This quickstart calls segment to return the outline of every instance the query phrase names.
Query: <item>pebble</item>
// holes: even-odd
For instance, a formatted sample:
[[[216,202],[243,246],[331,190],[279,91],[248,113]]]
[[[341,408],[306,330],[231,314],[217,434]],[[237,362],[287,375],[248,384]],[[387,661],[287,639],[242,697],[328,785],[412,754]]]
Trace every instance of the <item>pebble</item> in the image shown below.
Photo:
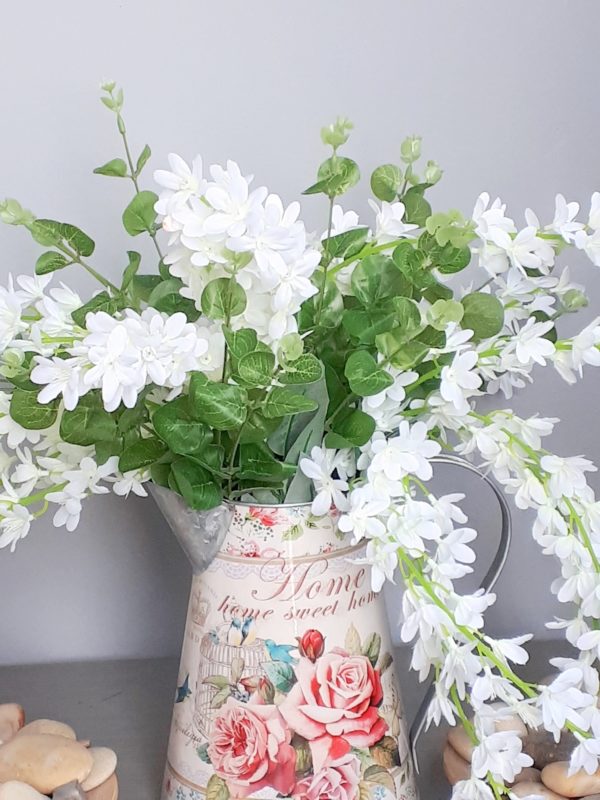
[[[533,767],[527,767],[522,769],[520,773],[515,776],[514,784],[524,782],[530,782],[541,783],[541,771]]]
[[[465,760],[471,762],[474,746],[462,725],[458,725],[451,728],[448,734],[447,740],[449,745]]]
[[[77,742],[62,736],[43,734],[32,734],[16,737],[0,747],[0,783],[15,780],[22,781],[29,784],[43,794],[50,794],[58,787],[73,781],[83,782],[91,772],[93,765],[93,758],[89,751]]]
[[[569,761],[560,761],[547,765],[542,771],[542,781],[544,785],[553,790],[561,793],[568,798],[580,798],[587,795],[600,792],[600,775],[598,773],[591,775],[582,770],[570,776],[568,775]]]
[[[540,797],[544,800],[568,800],[563,796],[557,794],[538,782],[524,782],[516,784],[511,790],[511,792],[515,797],[522,798],[526,798],[531,796],[536,797]]]
[[[45,796],[41,794],[35,789],[28,784],[17,781],[11,781],[0,784],[0,800],[47,800]]]
[[[581,799],[582,800],[600,800],[600,794],[596,794],[592,795],[588,795]]]
[[[118,783],[116,774],[113,774],[107,781],[96,788],[87,793],[87,800],[117,800],[118,796]]]
[[[7,704],[0,704],[0,746],[10,740],[25,723],[25,717],[23,708],[19,705],[15,703],[9,703]]]
[[[452,786],[461,781],[466,780],[470,777],[471,769],[469,762],[462,758],[450,745],[446,745],[443,752],[443,765],[444,773],[448,781]]]
[[[577,744],[575,737],[568,731],[562,733],[560,740],[556,743],[552,734],[542,729],[530,729],[523,742],[523,752],[531,756],[534,762],[534,766],[541,770],[547,765],[552,763],[569,759],[573,750]]]
[[[107,781],[109,777],[115,773],[117,765],[117,757],[115,752],[109,748],[101,747],[92,747],[89,751],[93,757],[94,763],[90,773],[81,786],[86,792],[94,789],[101,784]]]
[[[52,795],[53,800],[86,800],[86,794],[80,783],[75,781],[57,788]]]
[[[38,719],[30,722],[22,727],[18,733],[19,736],[35,734],[47,734],[59,736],[74,740],[78,737],[72,727],[62,722],[48,719]]]

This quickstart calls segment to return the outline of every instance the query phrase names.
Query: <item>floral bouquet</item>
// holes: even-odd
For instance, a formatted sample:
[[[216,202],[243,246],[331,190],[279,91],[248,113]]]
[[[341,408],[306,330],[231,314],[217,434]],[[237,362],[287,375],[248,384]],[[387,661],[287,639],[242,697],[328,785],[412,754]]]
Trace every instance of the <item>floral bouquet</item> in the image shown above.
[[[401,143],[399,163],[379,166],[370,177],[375,221],[371,228],[336,202],[360,180],[358,164],[340,152],[353,126],[341,119],[321,132],[330,153],[305,194],[323,197],[328,208],[324,234],[308,235],[295,202],[287,207],[264,187],[255,188],[234,161],[204,169],[199,156],[190,165],[171,154],[168,169],[153,173],[161,193],[140,188],[140,177],[151,154],[147,145],[134,159],[122,115],[123,92],[107,82],[102,101],[114,114],[126,157],[112,159],[94,172],[130,182],[134,193],[121,218],[130,236],[149,235],[156,250],[156,263],[142,271],[140,253],[129,250],[121,281],[116,285],[98,271],[94,240],[74,225],[37,217],[11,198],[0,204],[2,221],[25,228],[44,249],[36,262],[35,277],[20,276],[0,290],[0,369],[5,385],[0,397],[0,433],[3,437],[0,546],[12,549],[27,535],[33,520],[52,507],[56,526],[77,527],[84,498],[96,493],[145,494],[149,480],[180,494],[191,509],[209,509],[232,497],[258,502],[311,502],[316,516],[338,508],[340,531],[357,541],[365,538],[374,591],[398,572],[404,584],[402,640],[414,643],[412,665],[422,680],[435,676],[435,696],[429,710],[429,722],[461,720],[473,744],[473,777],[456,785],[453,797],[487,800],[509,794],[508,784],[529,761],[515,732],[495,730],[497,718],[509,713],[556,735],[567,728],[577,739],[570,770],[597,771],[600,748],[599,676],[595,665],[600,649],[600,507],[585,479],[594,466],[581,456],[558,457],[541,446],[557,420],[536,416],[523,420],[504,407],[483,414],[476,401],[486,393],[507,397],[530,381],[535,365],[552,365],[568,383],[576,382],[586,364],[600,365],[600,322],[598,318],[573,338],[560,338],[559,319],[585,306],[585,294],[556,263],[565,248],[578,248],[600,267],[600,193],[593,194],[588,221],[578,221],[579,205],[557,194],[554,219],[544,226],[530,209],[520,230],[500,200],[481,194],[469,219],[457,211],[433,212],[426,196],[443,174],[434,161],[420,167],[421,141],[413,136]],[[478,460],[506,488],[519,508],[536,510],[533,536],[545,553],[558,556],[562,575],[551,588],[569,608],[567,618],[551,624],[563,629],[577,656],[554,662],[560,674],[547,686],[525,682],[515,669],[528,658],[523,646],[530,636],[498,641],[483,632],[483,614],[495,599],[491,593],[460,594],[454,583],[472,570],[474,529],[466,527],[458,493],[436,498],[428,487],[432,459],[445,450]],[[102,284],[86,302],[63,283],[50,287],[53,273],[77,264]],[[471,264],[474,286],[462,290],[453,276]]]

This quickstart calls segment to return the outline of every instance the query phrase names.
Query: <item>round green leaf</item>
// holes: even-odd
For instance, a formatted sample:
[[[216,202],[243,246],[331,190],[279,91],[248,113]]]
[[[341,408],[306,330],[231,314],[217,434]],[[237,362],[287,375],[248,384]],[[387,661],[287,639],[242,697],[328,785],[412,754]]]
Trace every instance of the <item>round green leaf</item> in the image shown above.
[[[356,351],[349,356],[345,368],[345,375],[353,392],[362,397],[374,395],[379,393],[393,384],[393,379],[384,369],[380,368],[371,354],[366,351]]]
[[[145,232],[153,232],[156,215],[154,206],[159,197],[154,192],[148,191],[142,191],[135,195],[135,196],[123,213],[122,218],[123,225],[125,229],[131,236],[135,236]]]
[[[214,320],[228,320],[242,313],[246,307],[246,295],[242,287],[232,278],[221,277],[210,281],[205,288],[201,297],[201,307],[204,314]]]
[[[36,274],[43,275],[50,273],[68,266],[71,262],[63,255],[55,251],[47,251],[39,256],[36,262],[35,269]]]
[[[372,174],[370,183],[373,194],[380,200],[390,202],[396,200],[402,183],[402,172],[400,168],[393,164],[387,164],[377,167]]]
[[[474,338],[478,340],[490,338],[501,332],[504,322],[504,308],[499,299],[493,295],[480,292],[474,292],[464,297],[461,302],[464,309],[464,313],[461,324],[463,329],[471,329],[474,334]]]
[[[243,382],[253,387],[268,386],[271,382],[275,367],[275,357],[272,352],[262,351],[256,351],[243,356],[239,361],[238,366],[238,373]]]

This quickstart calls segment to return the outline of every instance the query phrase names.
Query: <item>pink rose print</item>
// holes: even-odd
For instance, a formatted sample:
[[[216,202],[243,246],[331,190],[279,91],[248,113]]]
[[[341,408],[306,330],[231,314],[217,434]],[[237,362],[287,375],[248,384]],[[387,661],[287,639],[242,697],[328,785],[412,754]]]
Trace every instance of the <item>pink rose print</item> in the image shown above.
[[[290,795],[295,782],[295,753],[290,744],[291,734],[275,705],[243,704],[229,697],[216,719],[215,726],[208,748],[208,754],[216,773],[226,781],[232,797],[243,798],[266,787],[272,788],[284,795]]]
[[[289,727],[309,741],[315,772],[349,753],[351,747],[366,748],[380,740],[387,731],[387,723],[379,716],[378,707],[383,697],[379,671],[374,669],[366,656],[358,655],[352,656],[341,649],[324,655],[313,664],[308,658],[302,658],[296,669],[297,682],[279,708]]]
[[[360,762],[356,756],[349,754],[332,762],[327,766],[323,767],[319,772],[298,782],[292,793],[293,800],[354,800],[358,795],[358,787],[360,780]]]
[[[249,517],[256,520],[265,527],[273,527],[277,524],[278,518],[276,511],[271,511],[265,508],[257,507],[251,507],[248,512]]]

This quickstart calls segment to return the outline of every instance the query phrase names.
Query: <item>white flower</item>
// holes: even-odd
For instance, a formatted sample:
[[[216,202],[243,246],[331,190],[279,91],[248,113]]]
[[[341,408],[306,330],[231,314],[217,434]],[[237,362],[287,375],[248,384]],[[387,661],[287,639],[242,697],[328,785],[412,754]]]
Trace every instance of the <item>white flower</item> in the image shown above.
[[[460,781],[453,786],[452,796],[452,800],[494,800],[494,794],[488,784],[481,780],[474,778],[467,779],[469,780]]]
[[[552,222],[546,229],[553,231],[561,236],[568,242],[574,242],[576,232],[583,228],[583,224],[574,220],[579,212],[579,204],[576,202],[567,202],[562,194],[557,194],[555,201],[555,214]]]
[[[215,235],[226,234],[231,237],[239,237],[245,234],[249,226],[261,214],[261,205],[267,197],[267,191],[265,187],[249,192],[249,184],[252,179],[243,177],[237,164],[229,159],[226,170],[218,165],[210,166],[210,172],[214,182],[209,183],[205,193],[205,199],[215,212],[206,218],[204,225],[204,229],[206,233]]]
[[[389,483],[391,491],[397,491],[395,485],[408,474],[413,474],[422,480],[429,480],[432,475],[432,468],[429,459],[439,454],[441,448],[438,443],[429,439],[427,428],[424,422],[419,421],[411,425],[405,420],[400,423],[398,435],[387,440],[378,438],[372,445],[373,456],[368,471],[369,479],[381,472]]]
[[[407,236],[410,232],[418,228],[418,225],[405,223],[403,219],[405,215],[405,205],[401,202],[391,202],[382,201],[380,208],[374,200],[369,200],[369,204],[376,214],[376,222],[375,239],[379,242],[383,243],[391,241],[395,239]]]
[[[144,385],[139,373],[137,353],[131,345],[128,329],[125,323],[114,318],[104,312],[88,313],[86,320],[87,327],[90,332],[83,341],[81,347],[92,366],[84,375],[84,382],[89,388],[101,387],[104,406],[107,411],[115,411],[122,401],[128,408],[134,407],[140,387]]]
[[[582,230],[578,231],[575,236],[575,243],[576,247],[584,251],[592,263],[596,266],[600,266],[600,229],[597,229],[591,235]]]
[[[0,549],[10,547],[11,552],[15,551],[17,543],[21,540],[26,537],[30,529],[31,522],[34,518],[32,514],[28,511],[26,507],[19,504],[14,504],[10,506],[0,503]]]
[[[366,547],[365,559],[356,559],[356,563],[368,563],[371,567],[371,587],[374,592],[379,592],[383,586],[384,582],[387,580],[393,583],[394,573],[398,564],[397,549],[397,545],[393,542],[387,542],[380,539],[370,539]]]
[[[472,350],[459,352],[455,355],[451,364],[442,368],[441,376],[440,393],[443,399],[453,404],[458,411],[467,407],[467,398],[477,394],[477,390],[482,385],[482,380],[475,370],[478,359],[478,354]]]
[[[7,348],[16,336],[27,329],[27,323],[21,319],[23,308],[23,302],[19,292],[14,290],[11,276],[9,276],[8,287],[0,286],[0,352]]]
[[[537,236],[537,229],[532,226],[527,226],[513,238],[506,232],[498,228],[491,230],[489,235],[492,242],[505,251],[512,264],[521,270],[530,269],[536,269],[546,274],[554,263],[555,255],[553,248],[545,241]]]
[[[85,495],[68,491],[68,488],[58,492],[54,492],[50,493],[46,496],[49,501],[59,504],[59,508],[55,513],[53,519],[53,523],[55,527],[60,527],[65,526],[69,532],[73,531],[79,523],[82,507],[81,501]]]
[[[349,495],[349,507],[346,513],[340,517],[338,524],[339,530],[345,533],[353,533],[355,543],[364,538],[381,538],[385,535],[386,527],[379,517],[388,509],[389,504],[387,499],[375,499],[370,486],[355,488]]]
[[[503,731],[489,734],[475,747],[472,757],[472,771],[474,776],[484,779],[489,771],[498,782],[512,782],[517,774],[524,768],[533,765],[533,759],[522,752],[522,741],[516,733],[511,731]]]
[[[553,355],[555,351],[555,347],[553,343],[544,337],[554,326],[553,321],[539,322],[532,317],[527,322],[519,331],[512,341],[517,359],[523,366],[528,366],[533,362],[545,366],[546,362],[545,359]]]
[[[484,240],[490,238],[490,231],[497,229],[510,234],[516,232],[516,228],[513,220],[505,216],[506,205],[497,197],[489,207],[490,196],[487,192],[483,192],[477,199],[472,215],[472,219],[476,224],[475,230],[478,236]]]
[[[113,480],[113,489],[114,493],[120,496],[128,497],[131,492],[140,497],[147,497],[147,491],[142,484],[150,480],[150,472],[146,469],[140,469],[127,472],[117,476]]]
[[[564,671],[549,685],[540,687],[539,703],[542,713],[544,728],[553,734],[555,741],[559,741],[561,733],[567,721],[571,722],[582,729],[586,729],[587,725],[580,712],[592,705],[595,701],[591,695],[581,691],[578,687],[582,679],[582,671],[576,667]]]
[[[81,396],[85,395],[91,389],[83,382],[83,369],[85,362],[81,357],[75,357],[63,359],[58,357],[48,358],[37,356],[30,377],[33,382],[44,386],[37,397],[39,403],[49,403],[57,397],[62,394],[66,411],[70,411],[75,408]]]
[[[454,616],[458,625],[464,625],[475,629],[479,629],[483,627],[483,612],[495,602],[496,595],[481,589],[470,595],[455,596],[457,597],[454,609]]]
[[[63,474],[63,479],[68,482],[69,492],[77,494],[88,494],[86,493],[101,494],[109,492],[107,487],[101,486],[100,482],[115,472],[119,460],[115,457],[109,458],[104,464],[99,466],[91,456],[85,456],[76,469],[66,470]]]
[[[544,455],[540,462],[543,469],[550,474],[549,487],[552,496],[558,499],[564,496],[570,498],[585,488],[587,484],[584,472],[589,471],[596,471],[597,469],[588,459],[578,456],[564,458],[554,455]]]
[[[389,539],[394,541],[411,555],[417,557],[425,552],[427,540],[438,541],[443,533],[435,520],[435,512],[429,503],[407,499],[405,503],[397,506],[388,521]]]
[[[359,224],[359,218],[357,213],[353,211],[344,212],[342,206],[338,204],[334,204],[332,211],[332,217],[331,236],[335,236],[357,227]],[[327,238],[327,230],[322,235],[322,239]]]
[[[344,493],[349,489],[347,481],[333,478],[332,474],[336,469],[336,451],[318,447],[312,447],[310,458],[302,458],[299,463],[300,468],[304,474],[312,480],[317,493],[312,503],[312,513],[317,516],[321,516],[327,513],[333,505],[340,510],[346,510],[348,506],[348,500]]]
[[[154,180],[167,191],[162,192],[155,206],[157,213],[165,216],[168,212],[168,202],[174,199],[176,203],[184,202],[191,196],[201,197],[206,189],[207,182],[202,177],[203,164],[200,156],[195,157],[190,168],[184,160],[176,154],[170,152],[168,159],[171,171],[157,169],[154,173]]]
[[[8,446],[12,449],[14,449],[26,441],[35,444],[39,443],[42,435],[42,431],[30,430],[23,427],[12,418],[10,414],[10,406],[11,396],[9,393],[0,391],[0,436],[6,436]]]

